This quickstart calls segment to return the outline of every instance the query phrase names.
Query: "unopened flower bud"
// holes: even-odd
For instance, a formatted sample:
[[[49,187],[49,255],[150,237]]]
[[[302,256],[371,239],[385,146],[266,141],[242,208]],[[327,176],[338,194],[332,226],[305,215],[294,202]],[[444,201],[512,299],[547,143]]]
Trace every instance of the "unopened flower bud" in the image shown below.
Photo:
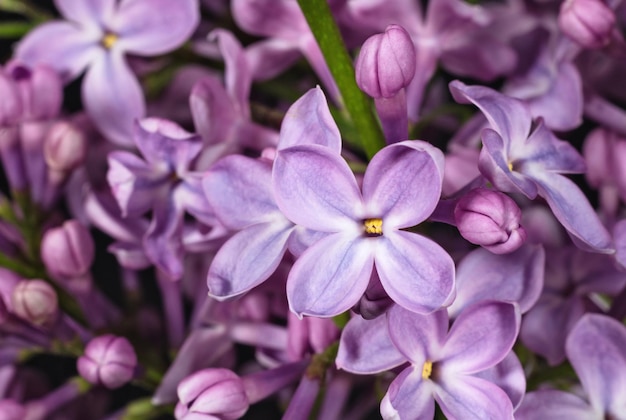
[[[249,403],[244,384],[240,377],[228,369],[214,368],[199,371],[184,379],[179,385],[177,390],[179,401],[175,410],[176,419],[183,419],[188,416],[199,419],[203,416],[212,419],[218,418],[225,419],[238,419],[248,410]]]
[[[13,312],[20,317],[30,322],[35,325],[50,325],[57,319],[58,313],[58,299],[55,291],[46,281],[35,279],[37,280],[23,280],[13,289],[12,302]]]
[[[87,228],[79,222],[75,220],[70,220],[65,222],[62,226],[48,230],[43,237],[41,245],[41,257],[49,272],[56,276],[71,278],[75,278],[84,274],[89,270],[94,258],[94,242]]]
[[[22,114],[22,107],[18,89],[11,77],[5,73],[1,68],[0,71],[0,98],[3,98],[0,102],[0,128],[12,126],[18,123]]]
[[[63,85],[61,80],[57,73],[49,67],[44,65],[38,65],[31,68],[26,66],[19,62],[13,61],[6,66],[7,73],[12,77],[19,91],[21,97],[22,109],[22,120],[27,121],[36,121],[47,120],[56,117],[59,113],[61,108],[63,96]]]
[[[409,35],[403,27],[396,25],[389,25],[384,33],[371,36],[363,45],[355,65],[357,85],[366,93],[373,98],[389,98],[394,96],[411,82],[415,73],[416,61],[415,47]]]
[[[126,338],[109,334],[93,338],[87,345],[84,354],[77,360],[77,368],[79,373],[84,379],[93,384],[102,385],[110,389],[118,388],[130,381],[133,377],[135,368],[137,364],[137,357],[132,346]]]
[[[560,29],[568,36],[582,46],[588,48],[600,48],[607,45],[610,41],[612,32],[615,25],[616,19],[613,11],[602,0],[566,0],[562,4],[558,20]]]
[[[502,254],[512,252],[521,246],[526,238],[526,231],[520,226],[521,211],[515,202],[508,196],[500,192],[482,188],[478,188],[471,191],[460,199],[455,207],[454,214],[457,227],[462,236],[471,243],[479,245],[496,254]]]
[[[51,169],[62,172],[69,172],[82,164],[85,160],[87,148],[86,139],[84,133],[72,123],[64,121],[60,121],[55,123],[49,130],[44,142],[44,154],[46,162]]]

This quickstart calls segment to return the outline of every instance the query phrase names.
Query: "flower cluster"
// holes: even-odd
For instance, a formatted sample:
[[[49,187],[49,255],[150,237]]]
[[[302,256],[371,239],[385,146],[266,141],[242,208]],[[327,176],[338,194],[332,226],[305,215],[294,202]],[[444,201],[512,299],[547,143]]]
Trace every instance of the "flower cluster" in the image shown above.
[[[0,38],[10,38],[13,46],[0,52],[0,417],[4,419],[235,419],[239,418],[400,419],[626,419],[626,93],[619,81],[624,71],[626,10],[619,0],[564,0],[490,2],[454,0],[54,0],[47,5],[28,0],[0,0]]]

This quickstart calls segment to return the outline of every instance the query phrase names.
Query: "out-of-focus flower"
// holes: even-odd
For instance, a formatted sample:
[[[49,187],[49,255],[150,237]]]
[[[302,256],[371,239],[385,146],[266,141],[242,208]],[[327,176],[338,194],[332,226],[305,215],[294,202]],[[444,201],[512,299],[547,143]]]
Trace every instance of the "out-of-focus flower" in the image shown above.
[[[182,44],[193,32],[199,21],[199,6],[197,0],[181,0],[174,4],[168,0],[117,1],[113,0],[87,0],[77,3],[71,0],[56,0],[55,5],[66,21],[55,21],[43,24],[32,31],[18,44],[15,54],[17,59],[29,65],[45,63],[60,73],[67,82],[86,72],[82,88],[83,101],[86,109],[100,130],[111,140],[119,144],[132,145],[132,125],[134,119],[143,117],[145,110],[145,102],[141,86],[126,61],[126,55],[154,56],[168,52]]]
[[[65,121],[55,122],[48,132],[44,141],[44,154],[47,164],[52,170],[66,173],[71,171],[79,166],[84,162],[87,152],[87,140],[82,130],[73,123]]]
[[[95,384],[102,385],[110,389],[118,388],[130,381],[133,377],[135,368],[137,364],[137,356],[132,346],[126,338],[107,334],[93,339],[88,343],[83,354],[77,361],[77,368],[80,375],[90,383]]]
[[[41,245],[41,256],[49,272],[54,275],[69,278],[73,278],[80,277],[88,271],[94,259],[95,246],[89,230],[79,222],[75,220],[70,220],[65,222],[62,226],[48,230],[44,235]]]
[[[600,48],[606,46],[610,41],[616,22],[616,18],[612,9],[603,0],[566,0],[561,5],[558,21],[559,28],[569,37],[585,48]]]
[[[22,318],[36,325],[52,325],[57,319],[59,310],[57,294],[51,286],[43,280],[36,279],[34,280],[23,280],[14,287],[12,297],[12,308],[13,312]]]

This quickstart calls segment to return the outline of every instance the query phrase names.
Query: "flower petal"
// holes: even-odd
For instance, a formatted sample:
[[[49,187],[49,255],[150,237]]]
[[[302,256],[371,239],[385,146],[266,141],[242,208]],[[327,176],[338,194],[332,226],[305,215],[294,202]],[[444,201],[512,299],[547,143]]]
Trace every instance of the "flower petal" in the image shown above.
[[[495,384],[499,387],[509,396],[514,408],[518,407],[522,401],[524,397],[526,389],[526,379],[523,367],[515,354],[512,350],[500,363],[488,369],[477,373],[473,375],[484,379]]]
[[[515,302],[519,304],[522,313],[528,311],[536,302],[543,288],[545,264],[545,253],[542,245],[525,245],[513,253],[501,255],[494,254],[482,248],[477,249],[469,253],[458,265],[456,274],[457,292],[455,300],[448,310],[451,317],[455,317],[466,307],[474,303],[485,300],[497,300]]]
[[[611,237],[587,199],[577,185],[565,177],[557,174],[538,171],[532,174],[532,178],[540,187],[539,193],[547,202],[554,215],[570,234],[581,242],[583,246],[598,252],[608,252],[612,251]]]
[[[450,330],[445,344],[442,350],[441,359],[445,366],[446,372],[456,372],[464,374],[470,374],[482,371],[495,365],[504,359],[512,348],[518,335],[521,319],[521,314],[517,305],[504,302],[492,301],[488,302],[480,302],[465,309],[454,322]]]
[[[373,267],[373,250],[370,244],[362,238],[340,233],[335,233],[320,240],[304,252],[292,267],[287,282],[287,293],[290,309],[299,316],[306,315],[325,317],[331,317],[347,311],[357,302],[366,290]]]
[[[486,419],[513,420],[513,405],[505,392],[493,383],[475,376],[458,375],[442,380],[435,392],[435,398],[446,417],[452,419],[482,420]]]
[[[227,227],[234,230],[243,228],[277,216],[283,217],[274,200],[271,184],[271,164],[267,161],[254,159],[239,155],[231,155],[222,159],[215,164],[205,173],[202,183],[205,194],[210,205],[221,222]]]
[[[366,240],[375,239],[377,243],[375,262],[378,273],[384,289],[395,302],[411,311],[424,314],[432,312],[451,303],[455,293],[454,266],[452,259],[443,248],[433,241],[420,235],[403,231],[396,231],[385,234],[378,238],[366,238]]]
[[[37,64],[46,64],[58,72],[65,82],[75,79],[82,71],[101,56],[105,52],[98,44],[102,35],[97,31],[90,31],[69,22],[53,21],[36,27],[33,31],[29,32],[17,46],[15,53],[15,58],[31,67]]]
[[[176,201],[173,196],[156,203],[153,212],[153,218],[147,232],[143,239],[144,250],[147,256],[153,263],[158,268],[164,272],[171,278],[175,280],[180,279],[183,273],[183,261],[184,251],[181,240],[183,223],[184,210]]]
[[[563,420],[586,420],[599,418],[603,418],[603,413],[599,413],[591,407],[588,403],[578,396],[573,394],[558,390],[546,389],[528,393],[524,398],[522,404],[515,413],[516,420],[533,420],[540,419]]]
[[[83,81],[82,90],[83,103],[88,113],[99,130],[110,140],[121,145],[133,145],[133,120],[142,117],[145,112],[145,103],[142,89],[137,79],[126,63],[121,53],[112,50],[108,53],[102,54],[92,64]]]
[[[620,418],[626,411],[626,356],[623,351],[626,347],[626,327],[617,320],[601,314],[586,314],[579,321],[569,335],[566,342],[566,352],[571,363],[576,371],[593,407],[611,417]]]
[[[384,229],[392,229],[410,227],[418,224],[425,220],[434,210],[440,199],[443,176],[443,153],[438,149],[425,142],[419,141],[406,141],[388,146],[384,148],[376,154],[369,164],[363,180],[363,195],[369,217],[379,217],[384,219]]]
[[[207,282],[210,294],[220,300],[242,294],[263,282],[275,271],[281,261],[287,247],[287,241],[292,231],[292,225],[285,221],[285,223],[276,223],[270,222],[253,225],[239,232],[229,239],[220,249],[214,258],[208,273]]]
[[[134,54],[150,56],[166,53],[181,45],[192,35],[200,20],[200,14],[198,0],[179,0],[174,4],[169,0],[134,0],[120,2],[116,15],[110,23],[111,29],[118,37],[116,47]]]
[[[54,4],[59,11],[66,19],[84,26],[93,26],[100,29],[105,27],[105,24],[109,21],[115,10],[116,4],[116,0],[85,0],[78,2],[71,0],[54,0]]]
[[[326,147],[317,145],[290,147],[279,152],[274,162],[273,173],[273,183],[276,201],[282,212],[293,222],[315,230],[332,232],[333,231],[349,230],[355,233],[362,229],[360,224],[362,201],[354,175],[343,158]]]
[[[337,154],[341,154],[341,138],[340,133],[336,124],[330,113],[326,99],[320,87],[311,89],[293,104],[289,109],[284,117],[280,132],[280,137],[278,146],[278,150],[299,145],[319,144],[327,147]]]
[[[387,317],[380,316],[372,320],[366,320],[359,316],[354,316],[347,324],[342,332],[336,362],[337,368],[358,374],[372,374],[389,370],[405,362],[406,358],[397,350],[390,337],[387,325]]]
[[[429,419],[434,418],[435,410],[435,406],[433,396],[433,392],[436,387],[432,381],[426,381],[422,379],[421,372],[418,372],[415,367],[410,367],[402,371],[391,384],[386,394],[381,402],[380,408],[383,419]]]

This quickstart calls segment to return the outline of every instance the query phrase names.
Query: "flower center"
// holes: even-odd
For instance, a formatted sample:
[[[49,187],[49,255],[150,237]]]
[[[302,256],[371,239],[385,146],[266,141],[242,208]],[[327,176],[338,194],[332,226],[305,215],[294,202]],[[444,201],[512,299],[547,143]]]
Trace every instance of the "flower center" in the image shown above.
[[[103,46],[107,49],[111,49],[118,39],[117,35],[113,33],[106,33],[102,39],[101,42],[102,46]]]
[[[382,236],[383,232],[382,227],[383,223],[382,219],[378,218],[371,218],[363,220],[364,229],[366,236],[373,237]]]
[[[432,373],[433,367],[433,365],[431,361],[426,361],[423,366],[422,373],[422,378],[425,379],[429,379]]]

